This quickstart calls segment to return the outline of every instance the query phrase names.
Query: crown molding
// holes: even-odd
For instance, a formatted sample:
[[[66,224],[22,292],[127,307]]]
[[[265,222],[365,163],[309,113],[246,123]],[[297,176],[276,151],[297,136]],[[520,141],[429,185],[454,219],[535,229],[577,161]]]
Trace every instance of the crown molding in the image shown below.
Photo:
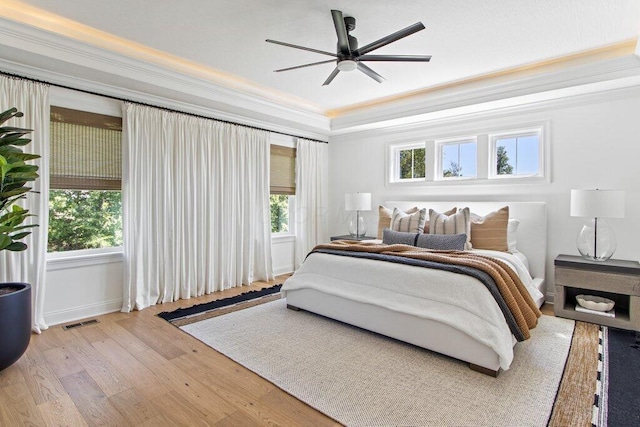
[[[533,96],[525,96],[497,102],[475,105],[471,108],[463,108],[424,114],[416,117],[416,120],[401,120],[389,121],[386,126],[366,128],[355,131],[339,133],[333,133],[329,140],[330,143],[343,143],[362,140],[405,141],[410,142],[418,138],[424,138],[425,130],[430,131],[437,127],[452,126],[462,128],[466,126],[497,119],[501,120],[513,117],[561,108],[568,108],[581,105],[613,101],[635,96],[640,97],[640,75],[613,81],[537,94]]]
[[[330,120],[320,112],[294,106],[277,96],[275,101],[259,95],[224,86],[218,82],[174,70],[117,53],[57,34],[0,17],[0,65],[4,71],[79,89],[190,112],[282,132],[293,133],[312,138],[326,139],[330,129]]]
[[[500,101],[513,102],[528,102],[525,96],[539,97],[540,94],[552,94],[559,97],[567,96],[563,90],[571,92],[571,88],[582,87],[581,91],[595,91],[606,90],[606,82],[640,76],[640,57],[631,49],[623,56],[603,59],[593,62],[573,63],[567,60],[564,65],[556,63],[551,71],[543,72],[545,67],[540,67],[539,72],[519,77],[516,73],[505,73],[471,81],[423,91],[413,96],[402,97],[375,104],[335,112],[331,124],[332,135],[338,135],[348,132],[357,132],[368,129],[391,126],[400,122],[407,123],[428,120],[425,116],[431,113],[454,115],[463,113],[472,106],[485,105]],[[602,89],[597,86],[603,82]]]

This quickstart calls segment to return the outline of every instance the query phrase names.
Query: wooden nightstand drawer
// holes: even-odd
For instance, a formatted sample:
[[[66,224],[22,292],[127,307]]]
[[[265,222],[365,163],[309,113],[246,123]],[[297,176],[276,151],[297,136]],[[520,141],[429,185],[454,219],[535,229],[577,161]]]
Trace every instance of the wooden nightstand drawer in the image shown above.
[[[556,267],[555,272],[555,283],[559,285],[582,288],[585,289],[599,290],[628,295],[635,295],[640,296],[640,276],[636,276],[604,272],[590,271],[561,267]]]

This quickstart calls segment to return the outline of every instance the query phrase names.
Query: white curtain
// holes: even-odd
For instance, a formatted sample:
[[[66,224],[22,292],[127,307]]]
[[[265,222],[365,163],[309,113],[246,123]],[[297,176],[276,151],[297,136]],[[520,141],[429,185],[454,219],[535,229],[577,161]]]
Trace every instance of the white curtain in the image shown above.
[[[316,245],[328,241],[327,191],[328,183],[328,144],[298,138],[296,146],[296,168],[295,237],[295,269],[301,265],[309,251]]]
[[[32,288],[32,301],[33,331],[39,333],[47,328],[43,313],[44,305],[48,227],[49,151],[49,86],[43,84],[15,78],[0,76],[0,113],[14,107],[23,113],[24,117],[11,119],[3,125],[33,129],[30,135],[32,142],[24,148],[26,152],[42,156],[31,164],[39,165],[39,177],[32,186],[33,192],[28,193],[26,199],[22,200],[22,206],[36,216],[27,218],[24,225],[35,223],[40,225],[31,229],[33,233],[21,241],[28,245],[28,250],[21,252],[0,251],[0,282],[28,282]]]
[[[127,158],[123,170],[123,219],[125,262],[125,286],[123,311],[139,310],[154,304],[193,297],[261,280],[273,279],[271,260],[269,188],[269,145],[267,132],[137,105],[125,104],[123,117],[124,151]]]

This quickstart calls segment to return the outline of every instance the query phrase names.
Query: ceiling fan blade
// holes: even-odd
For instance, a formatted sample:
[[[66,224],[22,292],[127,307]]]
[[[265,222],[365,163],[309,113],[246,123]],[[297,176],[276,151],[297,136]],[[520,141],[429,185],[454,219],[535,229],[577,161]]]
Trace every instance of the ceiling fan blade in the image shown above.
[[[382,38],[359,49],[358,50],[359,55],[363,55],[369,52],[401,39],[414,33],[421,30],[425,29],[425,26],[420,22],[416,23],[392,34]]]
[[[380,75],[364,64],[358,62],[357,66],[358,70],[359,70],[379,83],[382,83],[385,79]]]
[[[333,79],[337,76],[340,71],[337,67],[336,67],[323,84],[323,86],[328,85],[332,82]]]
[[[416,62],[429,62],[431,58],[431,55],[363,55],[358,57],[358,61],[393,61]]]
[[[332,60],[328,60],[312,63],[296,66],[280,69],[274,70],[274,72],[281,72],[286,71],[303,68],[327,63],[335,62],[335,59],[330,59]]]
[[[303,50],[317,53],[327,55],[334,57],[337,57],[337,54],[329,52],[311,48],[301,46],[283,42],[278,41],[269,39],[265,39],[266,42],[284,46]]]
[[[350,55],[351,53],[348,40],[348,36],[342,12],[337,10],[333,10],[331,11],[337,35],[338,41],[338,48],[341,53],[345,55]]]

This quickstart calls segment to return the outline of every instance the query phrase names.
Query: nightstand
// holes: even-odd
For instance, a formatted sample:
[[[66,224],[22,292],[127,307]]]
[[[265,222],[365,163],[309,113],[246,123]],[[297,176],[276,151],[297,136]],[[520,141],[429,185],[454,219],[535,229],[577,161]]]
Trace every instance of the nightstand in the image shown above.
[[[601,262],[587,260],[579,256],[559,255],[555,260],[555,293],[554,312],[556,316],[625,329],[640,331],[640,264],[636,261],[616,260],[612,259]],[[615,301],[615,317],[607,317],[602,315],[575,311],[576,297],[579,293],[604,297]]]
[[[357,237],[349,235],[341,235],[339,236],[334,236],[330,237],[331,241],[340,240],[348,240],[359,241],[370,240],[374,240],[377,238],[375,237],[365,236],[361,237]]]

